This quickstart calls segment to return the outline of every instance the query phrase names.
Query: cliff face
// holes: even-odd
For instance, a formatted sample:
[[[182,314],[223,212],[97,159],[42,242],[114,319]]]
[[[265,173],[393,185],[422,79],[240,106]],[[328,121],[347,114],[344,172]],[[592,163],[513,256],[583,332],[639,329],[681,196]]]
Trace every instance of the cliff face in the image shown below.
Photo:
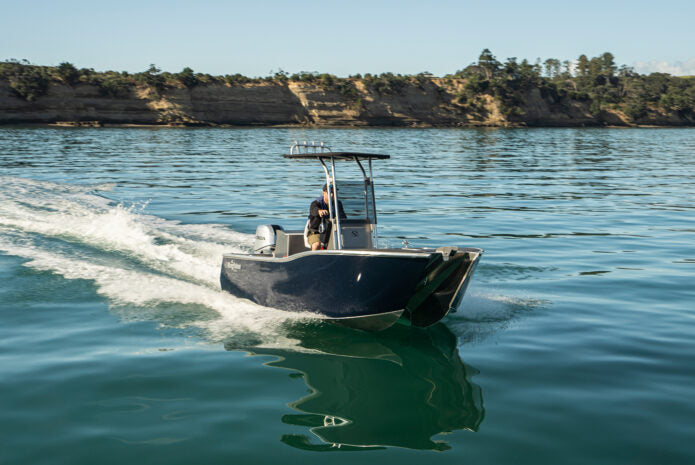
[[[192,89],[182,88],[170,88],[160,94],[145,86],[135,89],[126,96],[116,98],[102,95],[97,87],[83,84],[73,87],[52,83],[46,95],[33,102],[27,102],[14,96],[7,84],[0,82],[0,124],[17,123],[93,122],[117,124],[291,124],[307,122],[307,112],[293,93],[286,86],[260,85],[243,87],[213,86],[200,86]]]
[[[581,126],[642,124],[672,126],[695,124],[693,119],[651,111],[639,121],[631,122],[619,111],[605,110],[594,116],[589,110],[589,103],[570,100],[554,101],[534,89],[524,94],[519,112],[507,116],[501,103],[489,95],[483,95],[472,105],[463,105],[456,100],[462,83],[434,78],[420,85],[410,84],[396,91],[378,92],[357,81],[350,93],[344,93],[340,88],[304,82],[200,85],[192,88],[170,87],[158,92],[145,85],[132,88],[127,95],[116,97],[103,95],[96,86],[85,84],[70,86],[53,82],[45,95],[30,103],[15,96],[7,82],[0,81],[0,124],[33,123],[189,125],[298,125],[345,126]]]
[[[81,85],[74,87],[51,83],[47,94],[34,102],[27,102],[14,96],[8,84],[0,81],[0,123],[52,123],[62,121],[99,121],[107,123],[115,123],[137,121],[146,124],[156,124],[159,116],[149,108],[147,101],[134,94],[126,98],[112,99],[102,97],[97,88],[89,85]]]

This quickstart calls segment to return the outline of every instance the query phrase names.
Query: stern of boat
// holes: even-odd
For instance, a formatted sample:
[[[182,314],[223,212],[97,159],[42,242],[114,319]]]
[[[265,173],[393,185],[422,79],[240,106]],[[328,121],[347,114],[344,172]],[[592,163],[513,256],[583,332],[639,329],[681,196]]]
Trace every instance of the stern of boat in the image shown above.
[[[403,315],[413,326],[426,327],[439,321],[447,315],[450,311],[455,312],[463,297],[476,267],[483,253],[483,249],[471,248],[441,247],[432,253],[430,259],[416,288],[406,307]]]

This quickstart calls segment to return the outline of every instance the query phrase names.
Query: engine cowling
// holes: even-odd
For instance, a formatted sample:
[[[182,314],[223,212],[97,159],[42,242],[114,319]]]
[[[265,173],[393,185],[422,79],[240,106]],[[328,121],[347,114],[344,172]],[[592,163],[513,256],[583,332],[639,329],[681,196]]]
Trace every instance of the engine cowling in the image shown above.
[[[280,225],[259,225],[256,230],[255,240],[253,248],[255,254],[271,254],[274,252],[276,245],[277,230],[284,230]]]

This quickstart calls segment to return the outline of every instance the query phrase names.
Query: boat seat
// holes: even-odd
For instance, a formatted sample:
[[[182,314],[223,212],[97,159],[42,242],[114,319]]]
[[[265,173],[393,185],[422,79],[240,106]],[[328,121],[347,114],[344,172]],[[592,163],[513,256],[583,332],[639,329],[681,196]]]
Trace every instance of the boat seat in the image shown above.
[[[286,257],[291,255],[309,250],[311,250],[305,246],[304,237],[304,232],[300,230],[296,231],[295,230],[287,231],[278,230],[277,233],[276,240],[275,257]]]

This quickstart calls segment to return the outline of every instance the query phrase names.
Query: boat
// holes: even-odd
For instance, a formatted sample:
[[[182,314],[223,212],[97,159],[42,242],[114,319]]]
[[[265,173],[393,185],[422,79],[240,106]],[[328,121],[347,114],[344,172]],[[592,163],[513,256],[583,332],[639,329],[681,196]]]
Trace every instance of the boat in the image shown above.
[[[370,331],[378,331],[389,327],[399,320],[414,326],[425,327],[435,324],[459,306],[484,250],[472,247],[444,246],[436,248],[410,248],[406,241],[401,248],[379,248],[373,172],[373,162],[390,159],[390,155],[355,152],[334,152],[324,143],[295,142],[284,157],[295,161],[314,161],[321,165],[331,197],[328,203],[327,242],[322,250],[311,250],[307,237],[308,225],[302,230],[286,230],[280,225],[258,225],[252,253],[228,253],[223,255],[220,278],[221,289],[264,306],[294,312],[310,312],[339,325]],[[353,175],[337,179],[336,163],[351,162]]]

